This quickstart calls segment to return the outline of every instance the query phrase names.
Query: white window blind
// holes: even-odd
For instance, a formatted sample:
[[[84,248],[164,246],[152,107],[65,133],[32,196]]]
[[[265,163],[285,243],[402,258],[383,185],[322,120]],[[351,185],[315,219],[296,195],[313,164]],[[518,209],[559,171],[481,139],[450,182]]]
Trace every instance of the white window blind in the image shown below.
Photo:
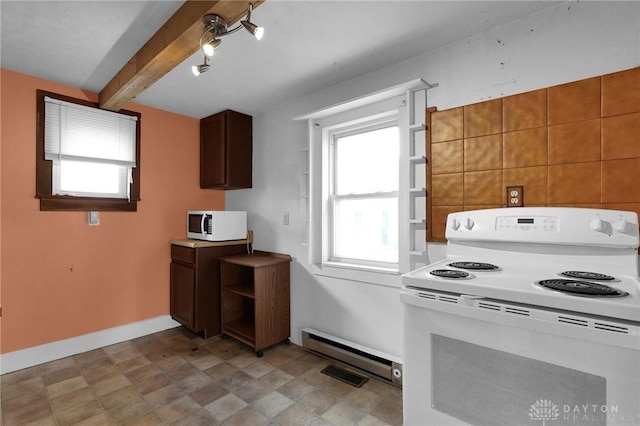
[[[116,165],[132,168],[136,167],[136,145],[137,117],[71,103],[45,96],[45,160],[74,161]]]

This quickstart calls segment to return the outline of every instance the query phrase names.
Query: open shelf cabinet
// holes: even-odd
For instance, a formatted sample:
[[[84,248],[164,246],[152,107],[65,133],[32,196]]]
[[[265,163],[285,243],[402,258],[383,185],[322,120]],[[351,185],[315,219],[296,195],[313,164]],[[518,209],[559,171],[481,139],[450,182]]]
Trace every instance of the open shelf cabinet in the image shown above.
[[[222,314],[222,334],[234,338],[252,347],[261,358],[264,349],[280,342],[289,341],[290,333],[290,256],[265,252],[256,252],[252,254],[221,258]]]

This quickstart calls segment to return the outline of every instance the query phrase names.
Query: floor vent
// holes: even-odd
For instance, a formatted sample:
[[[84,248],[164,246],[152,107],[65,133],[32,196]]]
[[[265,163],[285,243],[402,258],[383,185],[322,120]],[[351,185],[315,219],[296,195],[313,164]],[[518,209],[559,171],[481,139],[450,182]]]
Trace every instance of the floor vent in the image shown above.
[[[302,339],[303,347],[308,350],[337,362],[348,368],[353,369],[368,376],[383,380],[400,387],[402,386],[402,364],[399,360],[375,350],[311,329],[306,328],[302,330]]]
[[[360,388],[368,379],[368,378],[354,373],[346,370],[346,369],[334,365],[330,365],[325,367],[321,372],[329,376],[356,387]]]

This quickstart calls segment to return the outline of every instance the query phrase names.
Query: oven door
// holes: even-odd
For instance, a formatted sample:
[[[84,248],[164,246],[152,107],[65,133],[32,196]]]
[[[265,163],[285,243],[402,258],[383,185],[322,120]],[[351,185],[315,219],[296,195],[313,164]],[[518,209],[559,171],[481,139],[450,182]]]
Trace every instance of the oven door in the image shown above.
[[[537,425],[548,426],[571,425],[621,425],[640,424],[640,324],[614,322],[602,319],[461,295],[405,288],[401,291],[401,299],[404,304],[404,358],[403,403],[404,425]]]

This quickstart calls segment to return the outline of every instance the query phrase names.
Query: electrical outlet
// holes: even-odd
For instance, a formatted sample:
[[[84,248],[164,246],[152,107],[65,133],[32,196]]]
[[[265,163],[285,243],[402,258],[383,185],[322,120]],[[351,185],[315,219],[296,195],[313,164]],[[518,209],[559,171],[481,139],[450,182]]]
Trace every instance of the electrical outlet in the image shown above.
[[[283,215],[283,225],[289,225],[289,212],[284,212]]]
[[[507,207],[523,207],[524,205],[523,194],[524,190],[523,186],[506,186],[507,203]]]
[[[88,224],[91,226],[98,226],[100,223],[99,212],[97,211],[92,211],[88,212]]]

